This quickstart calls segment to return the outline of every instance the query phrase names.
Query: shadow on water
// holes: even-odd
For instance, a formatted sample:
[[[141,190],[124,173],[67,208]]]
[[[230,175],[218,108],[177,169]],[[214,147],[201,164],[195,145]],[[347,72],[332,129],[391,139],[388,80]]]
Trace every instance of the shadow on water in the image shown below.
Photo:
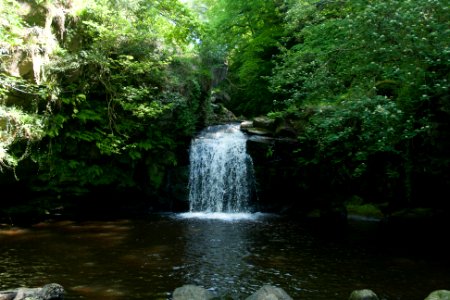
[[[417,243],[402,241],[397,242],[380,229],[379,222],[355,220],[350,220],[345,233],[333,238],[317,228],[316,224],[270,215],[253,215],[247,218],[232,218],[224,219],[204,218],[175,214],[155,214],[144,220],[84,221],[43,222],[28,228],[0,228],[0,289],[8,289],[23,286],[34,287],[53,282],[61,283],[67,291],[66,299],[115,300],[168,299],[175,288],[187,283],[199,285],[210,290],[220,299],[244,299],[266,283],[281,287],[294,299],[314,300],[347,299],[353,289],[371,288],[383,299],[423,300],[433,289],[449,289],[450,275],[450,264],[448,256],[431,250],[439,244],[421,248]]]

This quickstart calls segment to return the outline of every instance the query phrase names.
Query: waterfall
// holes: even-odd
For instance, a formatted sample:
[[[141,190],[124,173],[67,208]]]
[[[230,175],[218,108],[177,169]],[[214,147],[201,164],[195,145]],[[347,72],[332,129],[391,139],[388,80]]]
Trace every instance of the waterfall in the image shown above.
[[[246,151],[246,135],[240,131],[239,124],[229,124],[206,127],[197,137],[192,140],[190,150],[189,200],[191,212],[226,213],[250,213],[249,204],[252,192],[253,182],[253,170],[251,158]]]

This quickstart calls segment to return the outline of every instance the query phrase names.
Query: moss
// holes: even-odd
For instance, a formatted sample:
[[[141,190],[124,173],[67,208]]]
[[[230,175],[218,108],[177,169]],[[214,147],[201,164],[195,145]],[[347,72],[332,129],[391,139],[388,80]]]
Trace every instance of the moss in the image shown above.
[[[384,216],[380,209],[380,208],[373,204],[357,204],[353,203],[351,204],[347,204],[346,207],[349,215],[356,215],[368,217],[382,218]]]

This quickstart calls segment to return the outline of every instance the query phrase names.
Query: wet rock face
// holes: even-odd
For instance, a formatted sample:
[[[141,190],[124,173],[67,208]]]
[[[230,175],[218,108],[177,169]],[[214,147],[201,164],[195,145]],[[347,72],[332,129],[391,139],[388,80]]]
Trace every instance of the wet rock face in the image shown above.
[[[252,159],[255,178],[255,182],[257,198],[256,209],[261,211],[278,212],[286,209],[295,203],[305,203],[298,201],[297,197],[301,194],[300,185],[301,181],[295,178],[298,171],[292,157],[292,153],[297,147],[296,143],[289,139],[278,139],[266,136],[258,135],[251,135],[247,141],[247,151]],[[279,199],[274,202],[273,199]]]
[[[257,200],[254,206],[257,210],[271,212],[282,212],[288,210],[295,204],[301,203],[297,198],[300,193],[300,187],[295,177],[298,172],[292,154],[298,147],[298,143],[296,139],[278,133],[278,127],[275,120],[262,116],[246,121],[241,122],[239,129],[249,135],[247,142],[247,151],[253,162]],[[273,199],[279,199],[279,201],[273,201]]]

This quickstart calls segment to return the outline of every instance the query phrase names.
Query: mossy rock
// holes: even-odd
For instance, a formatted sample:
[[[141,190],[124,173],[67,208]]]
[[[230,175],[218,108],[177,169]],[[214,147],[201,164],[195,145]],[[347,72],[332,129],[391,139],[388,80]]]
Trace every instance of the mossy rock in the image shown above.
[[[450,300],[450,291],[448,290],[438,290],[431,292],[425,300]]]
[[[369,289],[362,289],[360,290],[354,290],[351,294],[349,298],[349,300],[379,300],[378,296],[371,290]]]
[[[350,215],[354,215],[366,217],[377,218],[382,218],[385,216],[382,212],[379,207],[373,204],[347,204],[346,206],[348,214]]]

